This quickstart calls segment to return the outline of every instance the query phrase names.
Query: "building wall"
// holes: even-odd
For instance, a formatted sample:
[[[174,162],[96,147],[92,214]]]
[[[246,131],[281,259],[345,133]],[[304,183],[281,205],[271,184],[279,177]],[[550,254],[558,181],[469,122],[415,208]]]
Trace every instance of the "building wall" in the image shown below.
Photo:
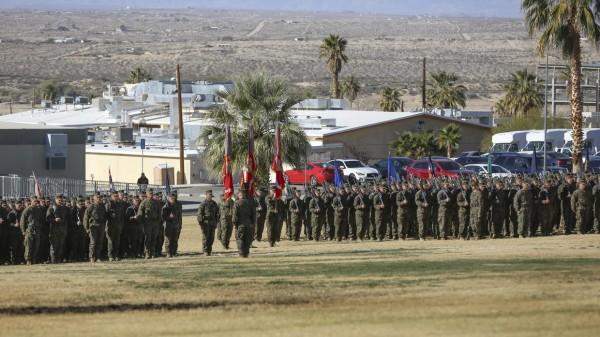
[[[415,116],[415,117],[348,131],[336,134],[326,135],[323,138],[323,145],[330,144],[340,143],[344,144],[344,156],[357,158],[365,160],[381,159],[387,157],[389,150],[389,144],[396,140],[403,132],[408,131],[414,132],[419,130],[419,124],[423,131],[431,130],[436,131],[446,126],[451,122],[447,120],[433,116]],[[491,129],[470,124],[454,122],[460,126],[462,137],[459,151],[464,151],[479,150],[482,140],[491,133]]]
[[[0,152],[2,160],[0,160],[0,175],[7,175],[14,174],[24,176],[30,176],[33,172],[40,177],[62,177],[76,179],[84,179],[86,170],[85,165],[85,143],[87,135],[87,130],[83,129],[0,129]],[[65,170],[46,170],[46,140],[47,134],[57,134],[55,133],[67,134],[68,142],[66,165]]]

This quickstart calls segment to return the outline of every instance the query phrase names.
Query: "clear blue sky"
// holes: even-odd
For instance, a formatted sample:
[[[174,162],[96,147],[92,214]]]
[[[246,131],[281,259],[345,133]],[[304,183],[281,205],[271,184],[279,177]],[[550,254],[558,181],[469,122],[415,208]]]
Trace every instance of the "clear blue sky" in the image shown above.
[[[184,8],[188,7],[234,9],[281,10],[327,11],[346,11],[411,15],[420,14],[458,16],[521,17],[520,6],[522,0],[0,0],[0,8],[53,9],[119,9],[129,6],[133,8]]]

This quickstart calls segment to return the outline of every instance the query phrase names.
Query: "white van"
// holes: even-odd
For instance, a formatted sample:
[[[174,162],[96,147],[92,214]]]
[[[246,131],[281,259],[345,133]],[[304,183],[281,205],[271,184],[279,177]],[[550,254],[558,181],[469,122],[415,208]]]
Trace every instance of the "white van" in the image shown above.
[[[515,131],[511,132],[507,132],[494,134],[492,137],[492,147],[490,148],[490,152],[517,152],[524,147],[527,143],[526,136],[529,131]]]
[[[546,133],[546,150],[550,152],[563,147],[565,142],[565,134],[570,130],[564,129],[549,129]],[[522,148],[522,152],[533,152],[534,148],[538,152],[542,152],[544,143],[544,130],[532,130],[526,134],[526,138],[527,144]]]
[[[589,149],[590,155],[600,152],[600,129],[583,129],[583,138],[584,142],[588,143],[590,147]],[[572,148],[573,144],[572,131],[565,132],[564,138],[565,142],[562,148],[558,149],[557,148],[557,152],[563,153],[572,156]],[[585,150],[584,155],[585,157]]]

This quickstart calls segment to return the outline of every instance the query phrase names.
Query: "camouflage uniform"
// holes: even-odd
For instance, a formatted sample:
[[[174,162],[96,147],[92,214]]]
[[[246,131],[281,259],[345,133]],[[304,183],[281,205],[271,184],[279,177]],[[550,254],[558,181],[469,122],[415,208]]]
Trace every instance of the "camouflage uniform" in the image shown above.
[[[235,202],[232,213],[232,221],[236,231],[236,240],[240,256],[245,257],[249,256],[253,234],[251,231],[253,225],[256,221],[256,206],[253,200],[245,196]]]
[[[156,245],[159,232],[158,229],[161,223],[161,207],[157,200],[149,198],[142,201],[138,209],[138,220],[143,225],[144,233],[144,252],[146,258],[152,258],[156,256]]]
[[[197,216],[197,220],[202,232],[203,253],[209,256],[212,254],[212,248],[214,241],[215,232],[220,216],[219,211],[219,207],[214,200],[206,200],[202,202],[198,209]],[[253,225],[251,223],[250,227]]]
[[[71,215],[71,210],[65,205],[57,206],[59,205],[54,205],[47,209],[46,220],[49,224],[50,255],[52,263],[59,263],[63,262],[65,257],[64,254],[66,247],[66,242],[67,232],[70,225]]]
[[[220,219],[217,234],[218,238],[225,249],[229,249],[230,242],[232,235],[233,231],[232,214],[234,201],[230,198],[225,201],[222,200],[219,205],[219,209]],[[257,240],[262,236],[262,228],[264,228],[264,224],[255,228],[261,227],[260,236],[256,236]],[[256,235],[260,232],[255,232]]]
[[[84,225],[90,239],[89,248],[89,258],[92,263],[98,260],[101,254],[102,249],[105,236],[105,230],[108,219],[108,216],[105,204],[101,202],[99,203],[94,203],[87,208],[86,209],[84,217]]]
[[[23,211],[20,221],[21,230],[24,235],[24,257],[27,263],[39,263],[38,256],[40,241],[40,229],[45,219],[40,206],[34,205],[32,204]]]

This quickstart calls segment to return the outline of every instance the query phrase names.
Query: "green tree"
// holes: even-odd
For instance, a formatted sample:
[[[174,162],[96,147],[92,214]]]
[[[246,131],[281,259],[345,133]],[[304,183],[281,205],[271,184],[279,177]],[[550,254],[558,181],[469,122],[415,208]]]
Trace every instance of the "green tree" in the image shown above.
[[[433,131],[426,131],[417,133],[409,132],[405,132],[398,137],[398,139],[390,144],[390,148],[396,155],[414,158],[421,158],[433,155],[439,154],[439,150],[437,137]]]
[[[129,74],[129,77],[127,81],[129,83],[137,83],[144,82],[148,81],[152,79],[152,77],[150,73],[144,69],[140,67],[136,67],[136,68],[132,70]]]
[[[506,94],[495,107],[503,115],[514,115],[521,117],[535,114],[539,114],[543,105],[543,100],[542,96],[539,92],[535,76],[524,69],[511,74],[511,80],[505,87]]]
[[[60,94],[60,85],[56,82],[52,80],[44,80],[38,87],[39,95],[43,98],[41,99],[55,101],[53,100],[57,99]]]
[[[402,93],[399,89],[389,87],[385,87],[380,94],[380,99],[379,103],[381,110],[390,112],[394,112],[399,110],[403,110],[403,106]]]
[[[332,77],[331,92],[332,97],[337,99],[341,97],[340,92],[339,75],[342,69],[343,64],[348,62],[348,58],[345,53],[347,45],[347,40],[337,35],[332,34],[325,38],[320,47],[320,58],[325,59],[328,71],[329,71]]]
[[[288,85],[282,80],[270,77],[264,74],[251,74],[239,79],[231,91],[219,93],[220,97],[226,102],[223,106],[211,111],[208,116],[213,125],[205,128],[200,137],[206,141],[205,158],[207,167],[212,177],[220,177],[223,161],[225,132],[223,127],[230,124],[232,136],[233,151],[232,170],[239,173],[243,168],[246,162],[248,146],[249,125],[252,124],[254,129],[255,155],[257,166],[257,172],[256,176],[259,184],[268,184],[270,165],[274,155],[274,145],[275,125],[280,124],[281,136],[282,160],[293,165],[299,165],[305,156],[309,145],[305,134],[301,128],[294,120],[290,112],[291,107],[301,100],[288,94]]]
[[[345,98],[349,100],[351,104],[351,106],[356,99],[361,89],[360,85],[354,76],[350,76],[343,81],[341,85],[341,91],[343,98]]]
[[[538,52],[543,56],[549,47],[558,48],[569,62],[570,68],[570,91],[569,95],[571,106],[571,121],[573,132],[573,171],[578,174],[582,172],[583,131],[583,100],[581,86],[581,62],[582,55],[581,38],[585,37],[597,46],[600,39],[600,28],[596,23],[591,7],[594,0],[522,0],[522,8],[525,14],[525,19],[531,36],[539,32],[538,45]]]
[[[460,127],[453,123],[451,123],[439,131],[437,139],[438,145],[441,150],[445,150],[447,157],[451,157],[454,151],[459,148],[461,137]]]
[[[466,107],[466,92],[467,90],[465,86],[457,84],[458,78],[456,74],[442,71],[440,72],[431,74],[426,93],[428,106],[431,108],[450,109],[455,110]]]

